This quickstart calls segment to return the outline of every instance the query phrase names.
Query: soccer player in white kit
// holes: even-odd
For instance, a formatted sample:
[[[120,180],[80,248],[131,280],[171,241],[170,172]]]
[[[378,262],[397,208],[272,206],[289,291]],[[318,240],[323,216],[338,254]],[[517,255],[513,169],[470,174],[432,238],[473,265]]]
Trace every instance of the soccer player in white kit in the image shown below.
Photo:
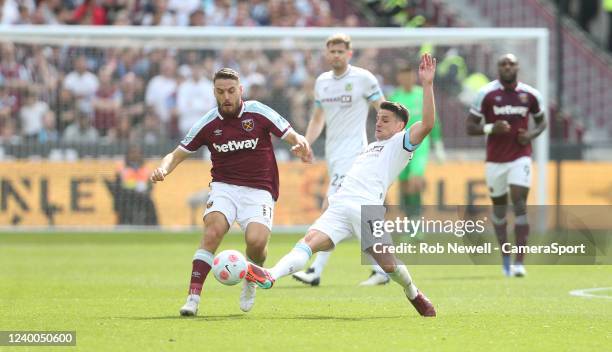
[[[315,107],[305,135],[308,142],[312,145],[326,128],[325,147],[325,154],[330,182],[326,196],[328,198],[336,193],[352,164],[367,144],[366,123],[370,106],[374,107],[378,111],[380,104],[384,100],[384,96],[376,78],[372,73],[365,69],[350,65],[349,61],[352,56],[351,40],[348,35],[338,33],[328,38],[326,42],[326,58],[332,70],[322,73],[315,82]],[[331,252],[319,252],[310,268],[305,271],[293,273],[293,277],[299,281],[314,286],[319,285],[323,269],[329,259]],[[375,272],[380,273],[374,279],[378,279],[377,284],[387,283],[389,279],[382,269],[375,266]],[[323,208],[327,208],[327,198]]]
[[[331,250],[341,241],[353,235],[360,237],[362,225],[361,206],[366,205],[382,206],[389,187],[410,160],[413,152],[434,127],[435,111],[433,84],[436,62],[429,54],[423,54],[419,68],[419,76],[423,85],[423,119],[404,131],[408,118],[408,110],[400,103],[382,102],[377,117],[375,136],[377,140],[369,145],[358,157],[345,177],[341,187],[329,200],[329,206],[310,228],[302,240],[271,269],[265,269],[250,263],[245,280],[255,283],[261,288],[271,288],[276,280],[303,268],[313,253]],[[421,316],[435,316],[435,309],[429,300],[416,288],[406,267],[397,263],[393,254],[375,252],[371,236],[366,236],[361,240],[362,250],[372,256],[376,261],[392,279],[403,287],[406,296]]]

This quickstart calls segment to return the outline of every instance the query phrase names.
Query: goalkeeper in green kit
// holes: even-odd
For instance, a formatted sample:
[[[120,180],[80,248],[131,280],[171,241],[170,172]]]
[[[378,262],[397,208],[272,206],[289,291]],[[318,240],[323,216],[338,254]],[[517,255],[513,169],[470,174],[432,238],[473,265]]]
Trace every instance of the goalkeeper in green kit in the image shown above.
[[[417,152],[415,152],[413,158],[406,168],[399,174],[400,186],[400,203],[403,211],[411,217],[416,217],[420,216],[421,210],[421,194],[425,188],[425,180],[424,176],[429,156],[430,146],[434,147],[435,155],[438,161],[445,161],[445,155],[442,140],[441,128],[437,118],[436,123],[432,131],[429,136],[425,138]],[[422,87],[416,84],[416,75],[411,66],[408,65],[401,68],[398,73],[397,78],[399,86],[389,97],[389,101],[399,102],[408,108],[410,115],[410,119],[406,129],[416,122],[422,120],[421,112],[423,103],[422,98]]]

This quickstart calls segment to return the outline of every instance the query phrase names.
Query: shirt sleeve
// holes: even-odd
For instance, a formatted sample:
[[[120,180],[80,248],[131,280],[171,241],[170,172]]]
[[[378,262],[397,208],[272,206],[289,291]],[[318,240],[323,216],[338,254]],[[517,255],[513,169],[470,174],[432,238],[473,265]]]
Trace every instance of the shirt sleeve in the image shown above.
[[[469,112],[474,115],[479,117],[484,118],[484,109],[485,99],[487,94],[487,90],[481,89],[477,94],[476,98],[475,98],[470,107],[470,108]]]
[[[384,96],[382,91],[376,78],[371,72],[367,71],[364,77],[364,97],[370,102],[376,101]]]
[[[280,138],[284,138],[287,133],[291,130],[291,126],[289,122],[277,112],[273,109],[264,104],[257,102],[257,111],[264,116],[269,123],[268,128],[269,132],[276,136]]]
[[[216,117],[216,109],[213,109],[205,115],[195,124],[191,128],[187,134],[179,144],[179,148],[180,148],[190,153],[196,152],[199,148],[208,143],[205,131],[206,126]]]
[[[410,127],[404,131],[402,142],[403,140],[403,149],[409,152],[413,152],[420,146],[420,142],[419,144],[412,144],[410,141],[410,131],[411,127]]]
[[[542,96],[538,91],[534,90],[530,93],[533,97],[530,107],[529,112],[534,116],[540,116],[544,114],[544,109]]]
[[[315,107],[322,107],[321,101],[321,97],[319,93],[319,83],[320,81],[318,77],[316,81],[315,80],[314,91],[314,103]]]

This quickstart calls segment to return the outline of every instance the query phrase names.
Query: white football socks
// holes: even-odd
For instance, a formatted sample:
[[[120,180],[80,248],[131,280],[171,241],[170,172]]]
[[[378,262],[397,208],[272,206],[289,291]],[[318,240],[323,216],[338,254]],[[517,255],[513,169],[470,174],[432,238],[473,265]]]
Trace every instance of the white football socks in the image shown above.
[[[317,253],[314,261],[310,267],[314,269],[314,273],[318,276],[321,276],[322,272],[328,261],[331,255],[331,251],[322,251]]]
[[[282,258],[279,261],[274,267],[269,270],[269,272],[274,280],[277,280],[281,277],[289,275],[298,271],[302,269],[306,264],[312,255],[312,251],[310,247],[304,243],[301,242],[296,244],[294,248],[287,254]]]
[[[409,299],[413,300],[418,294],[417,287],[413,284],[412,279],[407,269],[404,265],[396,265],[396,270],[392,273],[388,273],[389,277],[394,281],[401,285],[404,289]]]

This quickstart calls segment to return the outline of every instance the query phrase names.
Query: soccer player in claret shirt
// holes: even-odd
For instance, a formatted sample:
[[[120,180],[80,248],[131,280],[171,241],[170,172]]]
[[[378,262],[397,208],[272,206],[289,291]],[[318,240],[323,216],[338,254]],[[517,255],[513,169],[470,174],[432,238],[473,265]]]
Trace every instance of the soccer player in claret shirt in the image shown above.
[[[347,173],[339,190],[329,198],[329,206],[310,228],[304,238],[297,243],[292,251],[285,255],[271,270],[249,263],[246,281],[257,283],[261,288],[271,288],[276,280],[303,268],[313,253],[331,250],[341,241],[354,235],[361,238],[362,250],[373,257],[393,281],[401,285],[407,298],[422,316],[435,316],[435,309],[429,300],[416,287],[406,267],[397,262],[393,255],[376,249],[376,244],[393,245],[388,235],[383,236],[381,241],[376,241],[374,234],[367,231],[368,215],[362,216],[362,205],[371,205],[376,209],[371,220],[380,219],[384,216],[383,203],[388,189],[411,159],[414,151],[434,127],[435,111],[433,84],[436,62],[429,54],[424,54],[419,69],[419,76],[423,85],[423,118],[404,131],[409,118],[408,110],[402,104],[391,102],[382,102],[377,116],[375,133],[376,141],[368,145],[357,158]]]
[[[245,232],[247,259],[262,266],[267,254],[267,245],[272,225],[274,205],[279,195],[279,177],[270,134],[277,136],[292,145],[291,151],[305,162],[311,162],[312,154],[308,143],[305,138],[294,131],[286,120],[271,108],[257,101],[242,101],[243,92],[238,73],[231,69],[224,68],[215,73],[213,81],[217,107],[206,114],[194,125],[176,149],[164,157],[160,165],[151,175],[151,182],[163,181],[183,160],[203,146],[207,146],[211,153],[212,167],[211,191],[204,214],[204,232],[200,245],[193,258],[193,266],[187,302],[180,310],[182,316],[193,316],[197,314],[203,284],[211,268],[214,254],[232,224],[235,220]],[[256,285],[245,281],[240,298],[240,308],[247,313],[254,304]]]
[[[540,92],[530,86],[517,80],[519,66],[517,58],[512,54],[505,54],[498,59],[498,79],[489,83],[480,90],[470,109],[470,114],[467,120],[467,134],[472,135],[487,135],[486,164],[486,180],[493,206],[492,222],[500,245],[508,242],[506,216],[508,201],[508,190],[514,207],[516,245],[526,245],[529,232],[526,204],[531,181],[531,156],[532,152],[531,141],[543,132],[547,125],[544,114],[545,110]],[[509,254],[502,253],[503,275],[521,277],[526,275],[524,264],[524,254],[517,254],[513,266]],[[530,115],[535,120],[535,127],[532,131],[528,129]],[[484,118],[484,124],[480,123]]]

